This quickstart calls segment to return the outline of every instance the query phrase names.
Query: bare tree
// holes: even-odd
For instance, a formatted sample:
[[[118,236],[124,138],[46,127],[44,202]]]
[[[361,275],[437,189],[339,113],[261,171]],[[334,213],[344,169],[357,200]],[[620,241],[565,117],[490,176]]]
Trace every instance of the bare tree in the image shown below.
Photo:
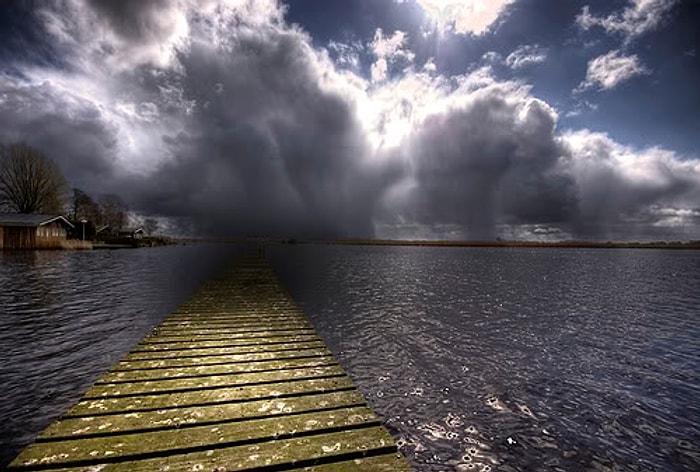
[[[85,192],[77,188],[73,188],[73,196],[71,204],[71,217],[74,221],[78,221],[84,219],[91,221],[93,224],[97,225],[101,223],[100,209],[97,203]]]
[[[126,222],[127,214],[127,206],[121,198],[113,194],[106,194],[101,196],[99,203],[100,203],[100,212],[102,216],[102,223],[108,225],[109,225],[111,232],[116,232],[122,229]]]
[[[66,181],[55,163],[38,150],[23,144],[17,144],[8,146],[0,146],[0,207],[13,212],[26,213],[63,213],[67,186]]]

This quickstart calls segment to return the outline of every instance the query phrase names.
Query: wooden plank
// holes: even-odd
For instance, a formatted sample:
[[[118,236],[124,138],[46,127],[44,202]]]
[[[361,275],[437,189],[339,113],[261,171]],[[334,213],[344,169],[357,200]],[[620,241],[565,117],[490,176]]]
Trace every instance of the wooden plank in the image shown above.
[[[212,448],[208,450],[124,463],[103,463],[93,472],[147,472],[165,470],[173,472],[211,471],[232,472],[250,470],[286,470],[293,472],[408,472],[412,470],[404,458],[393,450],[392,439],[382,427],[373,427],[363,429],[330,433],[321,438],[314,436],[277,440],[272,442],[225,448]],[[84,467],[59,468],[55,472],[88,472]]]
[[[256,332],[268,330],[283,330],[308,328],[313,329],[313,327],[307,322],[300,320],[299,321],[274,323],[258,323],[241,325],[239,324],[221,324],[211,325],[201,324],[197,325],[193,324],[183,325],[161,325],[154,331],[159,335],[192,335],[209,334],[212,332],[217,332],[223,334],[247,332]]]
[[[83,398],[93,398],[129,396],[158,393],[167,393],[179,391],[225,387],[231,387],[292,380],[307,379],[343,375],[344,371],[337,365],[318,367],[250,373],[204,377],[176,379],[119,384],[103,384],[95,385],[86,392]]]
[[[300,320],[304,319],[303,314],[299,313],[269,314],[248,314],[243,316],[228,314],[218,310],[209,314],[189,314],[180,316],[176,315],[169,315],[163,322],[236,322],[240,323],[261,321],[273,323],[288,320]]]
[[[241,421],[276,416],[343,408],[365,406],[364,398],[357,391],[343,391],[293,397],[188,407],[171,407],[154,411],[137,413],[133,412],[116,414],[62,419],[52,424],[36,441],[51,440],[114,434],[121,434],[173,428],[180,428],[227,422]]]
[[[320,338],[314,334],[303,334],[305,335],[285,336],[277,336],[273,338],[258,338],[238,340],[203,341],[197,342],[175,342],[169,343],[139,344],[131,352],[152,351],[183,349],[204,349],[222,347],[265,345],[301,342],[320,341]]]
[[[214,307],[206,309],[202,308],[185,310],[179,309],[171,313],[167,318],[189,318],[193,319],[214,317],[214,319],[219,318],[243,319],[260,317],[267,318],[278,318],[288,316],[304,316],[303,311],[293,305],[282,307],[278,307],[275,309],[254,309],[251,307],[242,306],[238,307]]]
[[[320,348],[325,347],[325,344],[319,340],[307,341],[287,343],[277,343],[235,346],[213,348],[199,349],[194,350],[190,349],[179,350],[175,349],[164,351],[137,351],[129,354],[123,359],[130,360],[161,359],[212,356],[239,354],[261,353]]]
[[[94,416],[100,414],[111,414],[148,411],[170,408],[223,403],[252,401],[256,400],[281,398],[334,391],[352,389],[354,385],[350,378],[345,375],[340,375],[333,377],[285,381],[254,385],[245,385],[204,390],[185,391],[173,392],[166,395],[158,394],[92,399],[83,399],[67,412],[63,417]]]
[[[153,454],[166,455],[215,445],[222,447],[282,439],[305,433],[320,433],[351,428],[375,426],[379,424],[379,419],[371,409],[364,407],[353,407],[335,410],[309,413],[239,422],[149,432],[50,442],[36,442],[21,452],[13,463],[16,466],[28,466],[38,464],[54,466],[69,463],[98,463],[105,460],[113,461],[126,459],[133,460]]]
[[[250,363],[245,363],[206,365],[145,370],[112,371],[104,375],[96,381],[95,385],[106,384],[114,384],[196,377],[211,376],[273,371],[322,366],[338,365],[332,356],[319,356],[321,357],[265,361]]]
[[[255,316],[241,317],[223,316],[213,317],[209,316],[205,317],[192,317],[172,318],[170,317],[163,319],[160,326],[166,327],[172,325],[185,325],[190,326],[200,324],[213,324],[217,325],[227,323],[239,326],[245,326],[251,324],[255,324],[268,323],[272,324],[287,323],[308,323],[308,320],[301,314],[286,314],[288,315],[268,316]]]
[[[288,295],[277,291],[246,291],[240,286],[235,284],[231,286],[230,291],[240,292],[238,299],[231,298],[231,294],[225,293],[213,293],[210,300],[206,302],[190,303],[185,303],[179,306],[173,313],[191,314],[197,312],[213,312],[218,311],[242,314],[253,313],[266,313],[275,314],[285,310],[291,310],[297,312],[303,312],[293,301],[288,300]],[[204,295],[193,294],[194,299],[202,298]],[[263,301],[250,301],[255,299],[260,299]]]
[[[206,356],[148,360],[125,360],[121,361],[112,368],[112,371],[118,371],[183,367],[222,364],[255,363],[263,361],[288,359],[323,356],[332,356],[331,352],[325,348],[316,348],[314,349],[290,350],[282,351],[238,354],[219,356]]]
[[[221,341],[243,340],[263,338],[271,338],[291,336],[315,334],[314,328],[306,328],[287,330],[269,330],[251,332],[223,333],[212,332],[203,334],[193,334],[184,336],[180,335],[157,334],[148,336],[143,339],[140,344],[168,343],[197,341]]]
[[[212,315],[217,316],[221,314],[228,315],[250,316],[251,315],[266,315],[275,316],[285,312],[303,314],[303,311],[293,303],[283,302],[275,302],[274,300],[288,295],[257,293],[251,295],[257,298],[261,298],[266,297],[269,301],[258,304],[253,304],[244,302],[240,303],[220,303],[200,304],[196,306],[181,306],[171,313],[173,316],[182,315],[190,316],[199,314],[204,315]],[[228,295],[216,295],[216,297],[224,298]]]

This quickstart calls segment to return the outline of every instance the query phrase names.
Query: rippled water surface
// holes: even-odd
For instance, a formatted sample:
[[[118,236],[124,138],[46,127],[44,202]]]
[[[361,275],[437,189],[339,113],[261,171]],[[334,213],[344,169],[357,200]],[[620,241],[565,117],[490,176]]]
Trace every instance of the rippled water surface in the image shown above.
[[[595,471],[599,470],[700,471],[700,253],[683,251],[574,249],[367,247],[298,247],[278,250],[273,258],[289,289],[304,307],[322,336],[400,441],[403,451],[421,471],[468,470],[528,471],[533,470]]]
[[[233,246],[171,247],[110,251],[66,252],[62,251],[0,252],[0,471],[27,444],[56,418],[78,400],[96,378],[118,360],[169,312],[181,302],[234,252]]]
[[[497,471],[700,470],[700,252],[648,250],[521,249],[315,246],[273,246],[267,251],[283,281],[400,443],[402,450],[420,471],[485,470]],[[82,395],[84,390],[234,253],[235,247],[206,246],[96,252],[49,252],[0,255],[0,467]]]

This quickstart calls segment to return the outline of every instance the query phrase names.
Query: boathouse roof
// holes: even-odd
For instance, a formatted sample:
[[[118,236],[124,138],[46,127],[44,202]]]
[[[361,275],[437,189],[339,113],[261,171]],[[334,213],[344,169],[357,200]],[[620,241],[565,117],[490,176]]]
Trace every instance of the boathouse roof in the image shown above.
[[[20,213],[0,213],[0,226],[11,226],[34,227],[42,226],[54,222],[58,222],[72,228],[75,226],[61,215],[32,214]]]

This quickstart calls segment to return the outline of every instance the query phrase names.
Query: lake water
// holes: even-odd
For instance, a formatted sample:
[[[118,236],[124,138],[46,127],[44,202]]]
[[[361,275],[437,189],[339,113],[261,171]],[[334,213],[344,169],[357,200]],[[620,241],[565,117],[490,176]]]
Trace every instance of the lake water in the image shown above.
[[[398,440],[402,450],[419,471],[484,470],[499,471],[700,470],[700,252],[670,250],[293,246],[271,246],[267,253],[285,285],[303,307],[326,342]],[[0,467],[72,404],[90,384],[236,251],[231,246],[196,246],[106,252],[3,254],[0,258]]]

